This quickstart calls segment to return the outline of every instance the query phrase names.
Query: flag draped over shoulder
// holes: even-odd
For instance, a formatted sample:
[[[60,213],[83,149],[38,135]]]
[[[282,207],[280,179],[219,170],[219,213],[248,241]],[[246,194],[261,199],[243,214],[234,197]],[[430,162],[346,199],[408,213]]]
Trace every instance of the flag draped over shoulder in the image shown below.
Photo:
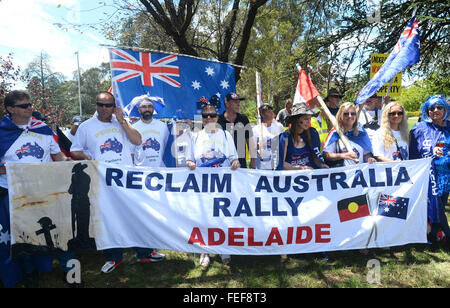
[[[370,150],[372,153],[372,146],[366,130],[362,127],[358,127],[358,135],[356,136],[353,135],[353,130],[348,131],[344,134],[349,140],[357,144],[363,148],[364,149]],[[329,133],[323,145],[324,148],[330,144],[337,142],[340,138],[340,137],[338,133],[334,127]]]
[[[293,105],[297,104],[302,102],[307,103],[311,100],[318,96],[320,96],[320,94],[310,79],[306,72],[302,69],[300,69],[299,72],[299,76],[297,85],[294,98]]]
[[[413,17],[403,31],[393,50],[379,70],[360,92],[354,104],[360,104],[364,102],[381,88],[385,84],[394,78],[395,75],[403,70],[419,61],[420,53],[420,34],[417,20]]]
[[[6,115],[0,122],[0,136],[2,136],[0,144],[0,157],[3,157],[6,152],[20,135],[21,135],[24,129],[18,127],[11,119],[10,115]],[[43,122],[32,117],[28,125],[27,130],[35,133],[47,135],[51,135],[55,136],[54,132]]]
[[[170,118],[174,116],[181,110],[185,116],[192,119],[194,115],[200,112],[196,103],[201,96],[210,97],[216,94],[222,101],[228,93],[235,92],[234,66],[228,64],[179,55],[153,52],[149,53],[135,51],[128,49],[109,48],[113,93],[123,110],[130,116],[140,116],[135,106],[128,106],[136,96],[146,95],[160,99],[161,105],[155,117],[164,118]],[[225,110],[223,104],[218,112]]]

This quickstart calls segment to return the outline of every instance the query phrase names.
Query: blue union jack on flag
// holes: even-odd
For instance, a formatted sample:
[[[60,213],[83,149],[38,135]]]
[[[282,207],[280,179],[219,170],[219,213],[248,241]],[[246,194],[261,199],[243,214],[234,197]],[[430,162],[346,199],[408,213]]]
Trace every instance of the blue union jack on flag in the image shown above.
[[[192,118],[199,113],[196,103],[200,97],[204,96],[208,98],[214,95],[218,96],[222,101],[220,113],[224,106],[223,102],[226,94],[235,91],[234,67],[228,64],[203,60],[186,56],[139,52],[128,49],[109,48],[112,76],[113,92],[118,102],[126,113],[131,116],[139,116],[136,106],[129,105],[135,97],[143,95],[160,98],[164,101],[163,108],[154,116],[162,118],[170,118],[174,116]]]

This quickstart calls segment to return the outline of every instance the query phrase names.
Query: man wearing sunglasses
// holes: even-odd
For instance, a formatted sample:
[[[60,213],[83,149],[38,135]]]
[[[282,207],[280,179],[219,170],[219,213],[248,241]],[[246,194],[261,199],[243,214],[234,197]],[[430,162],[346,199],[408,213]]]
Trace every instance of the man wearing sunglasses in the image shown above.
[[[142,142],[141,134],[128,123],[125,119],[121,108],[116,106],[114,97],[110,92],[102,91],[96,96],[96,107],[97,115],[80,124],[71,147],[71,153],[75,160],[96,160],[116,164],[133,166],[131,145],[139,146]],[[122,248],[104,250],[105,257],[107,261],[100,271],[105,273],[109,273],[122,264]]]
[[[139,132],[128,123],[125,119],[121,108],[115,106],[115,98],[110,92],[100,92],[96,98],[96,107],[97,115],[84,122],[79,126],[71,147],[71,154],[74,159],[79,160],[97,160],[105,162],[128,165],[133,165],[131,153],[131,144],[136,145],[140,145],[142,140]],[[86,154],[87,151],[90,155]]]
[[[13,90],[5,96],[4,103],[5,108],[8,113],[0,122],[0,224],[1,234],[10,234],[8,185],[5,164],[10,162],[29,163],[51,162],[52,160],[59,161],[71,160],[62,153],[55,137],[54,131],[41,120],[32,117],[32,106],[29,95],[26,91],[18,90]],[[6,241],[0,241],[0,275],[4,285],[8,287],[12,287],[22,279],[22,271],[25,275],[26,286],[31,287],[37,286],[37,266],[45,265],[51,271],[52,255],[45,255],[43,259],[32,254],[20,257],[20,263],[17,258],[6,264],[5,260],[9,258],[10,250],[10,240]],[[66,260],[73,258],[73,254],[69,254],[61,255]],[[62,259],[61,265],[66,264]],[[65,271],[69,270],[63,266]]]

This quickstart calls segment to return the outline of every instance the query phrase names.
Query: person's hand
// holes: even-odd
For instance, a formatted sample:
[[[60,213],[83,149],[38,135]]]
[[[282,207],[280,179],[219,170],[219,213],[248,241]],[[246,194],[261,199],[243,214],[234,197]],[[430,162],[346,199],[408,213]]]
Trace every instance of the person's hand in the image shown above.
[[[319,167],[319,168],[324,169],[329,169],[330,167],[326,164],[322,163]]]
[[[236,159],[232,162],[231,166],[231,170],[235,170],[239,168],[240,168],[241,165],[240,164],[238,159]]]
[[[122,110],[121,107],[117,106],[116,106],[114,110],[114,113],[118,122],[122,123],[122,122],[124,119],[124,115]]]
[[[313,168],[309,166],[298,166],[300,170],[313,170]]]
[[[373,157],[369,157],[367,160],[367,161],[369,164],[377,162],[377,160]]]
[[[358,155],[355,152],[351,151],[352,152],[341,153],[343,159],[353,160],[357,160],[358,159]]]
[[[441,147],[435,147],[433,150],[433,154],[437,157],[441,157],[443,154],[443,148]]]
[[[196,166],[195,162],[188,160],[186,163],[187,167],[191,170],[195,170]]]

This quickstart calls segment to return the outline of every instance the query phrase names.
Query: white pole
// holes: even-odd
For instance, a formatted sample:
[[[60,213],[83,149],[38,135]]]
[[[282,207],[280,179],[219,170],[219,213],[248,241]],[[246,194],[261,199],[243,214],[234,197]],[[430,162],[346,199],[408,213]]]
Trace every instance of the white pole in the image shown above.
[[[78,51],[74,53],[77,55],[77,59],[78,77],[78,94],[79,102],[80,116],[82,116],[82,109],[81,92],[81,84],[80,86],[81,79],[80,75],[79,58],[79,53]]]

